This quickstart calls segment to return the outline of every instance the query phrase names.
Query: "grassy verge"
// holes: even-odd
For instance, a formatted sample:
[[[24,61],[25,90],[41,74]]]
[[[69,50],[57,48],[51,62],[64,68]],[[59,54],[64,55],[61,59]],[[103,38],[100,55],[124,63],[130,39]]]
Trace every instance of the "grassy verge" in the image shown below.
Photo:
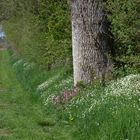
[[[10,63],[10,59],[8,54],[7,51],[1,51],[0,54],[0,140],[53,140],[72,139],[66,131],[68,132],[68,126],[65,126],[61,127],[58,121],[57,123],[54,115],[49,114],[49,117],[45,110],[46,109],[42,104],[38,96],[32,94],[23,90],[20,84],[16,78],[16,76],[12,68]]]
[[[0,98],[3,107],[0,111],[2,117],[0,125],[2,124],[0,132],[2,138],[13,140],[19,139],[24,140],[47,140],[111,140],[140,140],[140,74],[132,74],[120,79],[110,82],[107,86],[103,88],[97,85],[90,85],[86,87],[82,87],[79,92],[75,92],[75,89],[72,89],[73,81],[71,76],[67,70],[63,69],[59,69],[47,72],[43,72],[40,70],[33,64],[28,63],[24,60],[16,58],[16,56],[12,56],[12,66],[10,63],[11,61],[7,52],[2,52],[0,58],[1,61],[0,66],[1,91]],[[19,83],[20,80],[21,86]]]

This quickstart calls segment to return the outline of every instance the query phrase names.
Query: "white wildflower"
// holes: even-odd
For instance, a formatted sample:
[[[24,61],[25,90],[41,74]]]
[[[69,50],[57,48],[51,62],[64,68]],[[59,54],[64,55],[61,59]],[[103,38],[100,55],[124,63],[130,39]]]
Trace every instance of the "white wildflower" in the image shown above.
[[[125,77],[120,79],[115,82],[114,82],[107,88],[106,88],[105,93],[108,97],[108,95],[119,96],[123,95],[126,96],[136,95],[140,95],[140,74],[136,75],[131,74],[131,75]]]

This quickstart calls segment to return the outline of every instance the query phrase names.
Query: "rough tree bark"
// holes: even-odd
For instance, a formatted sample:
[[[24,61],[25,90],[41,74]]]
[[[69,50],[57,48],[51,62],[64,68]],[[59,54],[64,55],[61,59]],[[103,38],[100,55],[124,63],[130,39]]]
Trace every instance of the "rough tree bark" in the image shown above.
[[[109,50],[110,50],[108,42],[108,29],[106,19],[106,15],[104,11],[103,2],[102,0],[71,0],[71,4],[72,24],[72,30],[73,58],[74,78],[74,85],[75,85],[79,82],[89,83],[98,79],[102,82],[105,78],[107,74],[112,68],[112,66],[109,54]]]

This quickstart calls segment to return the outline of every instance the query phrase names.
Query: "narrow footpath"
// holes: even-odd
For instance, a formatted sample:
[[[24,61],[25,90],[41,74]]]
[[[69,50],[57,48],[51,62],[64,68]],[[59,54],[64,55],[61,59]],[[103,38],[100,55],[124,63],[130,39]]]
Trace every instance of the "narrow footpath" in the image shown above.
[[[54,122],[48,117],[46,118],[47,115],[45,113],[45,107],[42,105],[37,97],[24,91],[21,87],[19,82],[17,81],[16,76],[14,72],[10,63],[10,58],[7,51],[2,49],[0,52],[0,140],[68,140],[72,138],[68,138],[65,134],[65,136],[61,133],[65,133],[61,127],[60,129],[60,126],[56,124],[49,126],[50,122],[52,124],[51,121]]]

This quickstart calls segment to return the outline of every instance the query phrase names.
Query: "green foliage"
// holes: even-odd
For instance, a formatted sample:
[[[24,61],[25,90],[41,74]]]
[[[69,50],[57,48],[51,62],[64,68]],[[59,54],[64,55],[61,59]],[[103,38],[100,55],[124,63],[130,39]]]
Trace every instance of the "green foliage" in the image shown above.
[[[69,6],[66,1],[53,0],[27,1],[13,1],[13,0],[6,4],[4,1],[0,3],[2,5],[5,7],[10,7],[9,9],[7,8],[3,11],[10,11],[11,15],[8,19],[4,24],[8,37],[11,41],[12,45],[17,52],[19,54],[30,62],[36,62],[40,68],[49,70],[59,66],[65,66],[67,65],[72,66],[71,34],[70,11]],[[138,17],[139,9],[140,4],[138,0],[128,0],[124,2],[120,0],[115,1],[107,0],[106,5],[109,13],[108,18],[111,24],[111,33],[113,34],[115,54],[115,61],[117,56],[122,57],[127,56],[134,55],[134,57],[139,54],[139,25],[140,21]],[[122,67],[118,69],[124,69]]]
[[[124,1],[120,0],[116,0],[112,1],[113,0],[107,0],[107,4],[108,10],[110,14],[109,14],[108,18],[111,23],[111,31],[114,37],[115,43],[116,56],[117,55],[125,55],[136,54],[140,53],[139,50],[139,37],[140,29],[139,25],[140,23],[139,14],[140,8],[140,4],[139,0],[128,0]]]
[[[36,63],[43,68],[48,69],[46,68],[58,66],[63,64],[64,65],[71,64],[71,36],[70,15],[70,11],[66,1],[49,1],[41,0],[38,4],[37,0],[36,2],[32,1],[28,2],[29,1],[14,1],[15,10],[10,18],[4,23],[5,27],[8,37],[11,41],[11,43],[14,48],[17,52],[17,53],[21,55],[29,61],[35,62]]]
[[[126,76],[130,74],[136,74],[140,73],[140,69],[139,65],[140,67],[140,63],[139,59],[140,61],[140,56],[134,55],[136,56],[132,55],[130,56],[116,57],[116,67],[114,67],[115,69],[114,73],[114,77],[117,78]]]

